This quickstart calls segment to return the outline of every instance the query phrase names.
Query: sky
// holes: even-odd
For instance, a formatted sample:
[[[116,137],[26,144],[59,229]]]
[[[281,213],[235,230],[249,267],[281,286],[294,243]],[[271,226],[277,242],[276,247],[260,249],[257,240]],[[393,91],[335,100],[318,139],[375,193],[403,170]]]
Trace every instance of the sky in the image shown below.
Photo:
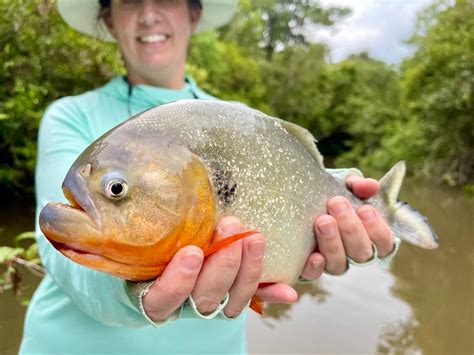
[[[351,8],[351,14],[330,28],[322,27],[313,28],[308,39],[328,44],[331,49],[330,60],[336,63],[351,54],[366,51],[374,58],[393,64],[398,63],[406,57],[412,54],[414,50],[411,46],[402,42],[409,39],[414,30],[417,12],[432,2],[432,0],[321,0],[322,6],[342,6]]]

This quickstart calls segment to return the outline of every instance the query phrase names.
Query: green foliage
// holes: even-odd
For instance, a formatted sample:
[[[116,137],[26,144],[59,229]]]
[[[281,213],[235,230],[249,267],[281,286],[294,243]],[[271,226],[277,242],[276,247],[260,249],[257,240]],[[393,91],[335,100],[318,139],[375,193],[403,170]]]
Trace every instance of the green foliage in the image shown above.
[[[358,166],[368,174],[368,167],[385,170],[398,160],[407,160],[411,171],[423,177],[433,177],[453,185],[472,183],[474,166],[473,119],[474,14],[472,1],[438,1],[421,13],[412,42],[418,51],[398,69],[359,53],[337,64],[327,63],[328,50],[323,44],[309,43],[303,33],[316,24],[329,26],[347,13],[347,9],[322,7],[318,0],[241,0],[240,11],[231,23],[217,32],[209,32],[193,37],[187,69],[203,89],[220,98],[242,102],[276,116],[290,120],[308,128],[319,140],[319,147],[323,154],[335,157],[338,166]],[[101,85],[113,76],[125,72],[116,46],[80,34],[71,29],[61,20],[51,0],[0,0],[2,19],[0,23],[0,160],[0,192],[31,193],[36,155],[36,137],[40,119],[47,105],[59,97],[77,94]]]
[[[3,17],[0,26],[0,116],[0,187],[7,190],[15,190],[21,193],[30,192],[33,185],[33,173],[36,156],[36,138],[39,121],[47,105],[58,97],[80,93],[105,82],[113,73],[122,71],[119,57],[114,46],[83,36],[72,30],[61,20],[56,10],[54,2],[42,0],[0,0],[0,11]]]
[[[408,108],[408,113],[422,129],[426,145],[422,146],[409,142],[414,153],[424,157],[419,160],[424,176],[442,180],[452,185],[463,184],[474,181],[474,105],[474,3],[470,1],[456,1],[451,7],[447,1],[438,1],[423,12],[419,19],[417,31],[411,41],[419,48],[414,56],[403,63],[403,92],[404,106]]]
[[[276,115],[301,125],[313,131],[321,132],[322,121],[318,119],[326,106],[328,91],[324,90],[326,83],[323,78],[326,69],[326,65],[324,61],[325,49],[322,45],[313,45],[305,47],[301,46],[294,47],[290,47],[276,54],[271,63],[267,63],[263,68],[267,82],[267,101]]]
[[[337,129],[346,133],[346,144],[350,149],[337,158],[336,163],[341,166],[358,166],[365,171],[370,169],[383,170],[387,169],[395,160],[396,151],[387,151],[383,148],[381,149],[383,139],[392,139],[397,127],[402,128],[399,123],[403,116],[400,110],[400,89],[398,73],[392,68],[383,62],[371,59],[365,53],[357,56],[353,56],[335,66],[334,68],[336,80],[334,91],[338,93],[337,100],[328,114],[333,122],[337,122]]]
[[[41,262],[39,257],[37,244],[35,242],[35,236],[34,232],[25,232],[15,237],[15,247],[0,246],[0,270],[4,269],[0,274],[0,293],[10,289],[15,293],[17,297],[21,297],[21,291],[22,269],[25,268],[34,274],[40,277],[44,276],[44,269],[41,265]]]
[[[265,111],[270,110],[264,101],[265,89],[265,85],[260,66],[253,58],[246,56],[240,48],[235,44],[230,42],[220,41],[215,32],[195,36],[192,41],[187,70],[197,81],[202,88],[217,97],[228,100],[242,102]]]

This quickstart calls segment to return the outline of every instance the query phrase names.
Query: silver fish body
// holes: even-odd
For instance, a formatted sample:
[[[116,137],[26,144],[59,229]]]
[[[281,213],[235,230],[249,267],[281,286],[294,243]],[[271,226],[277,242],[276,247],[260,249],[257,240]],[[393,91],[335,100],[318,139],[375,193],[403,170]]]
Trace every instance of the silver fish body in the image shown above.
[[[96,155],[102,159],[106,157],[107,146],[121,142],[124,154],[132,154],[137,145],[146,145],[147,159],[153,159],[153,155],[165,160],[170,170],[179,172],[193,156],[198,156],[208,168],[216,199],[218,216],[234,215],[240,218],[247,228],[259,230],[267,237],[262,282],[279,282],[292,283],[298,278],[306,260],[315,247],[315,241],[312,224],[314,217],[325,212],[327,200],[334,196],[347,196],[356,207],[364,203],[352,195],[345,186],[325,171],[320,154],[317,150],[312,135],[301,127],[269,116],[240,104],[219,101],[187,100],[152,108],[128,120],[97,140],[89,150],[88,155]],[[420,215],[416,215],[402,206],[396,206],[398,193],[404,173],[404,164],[398,164],[385,178],[381,193],[367,201],[374,204],[394,229],[394,234],[421,246],[429,248],[436,246],[436,236]],[[169,145],[182,146],[182,151],[167,158],[163,158],[163,153]],[[115,159],[112,152],[108,159]]]

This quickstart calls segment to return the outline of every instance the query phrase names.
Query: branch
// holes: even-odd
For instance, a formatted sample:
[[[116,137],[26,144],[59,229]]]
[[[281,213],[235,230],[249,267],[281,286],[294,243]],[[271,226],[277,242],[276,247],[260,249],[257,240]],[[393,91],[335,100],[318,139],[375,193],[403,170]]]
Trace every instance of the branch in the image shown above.
[[[18,257],[14,257],[12,260],[13,262],[18,264],[24,266],[35,275],[39,277],[43,277],[44,276],[46,272],[45,268],[41,266],[31,262]]]

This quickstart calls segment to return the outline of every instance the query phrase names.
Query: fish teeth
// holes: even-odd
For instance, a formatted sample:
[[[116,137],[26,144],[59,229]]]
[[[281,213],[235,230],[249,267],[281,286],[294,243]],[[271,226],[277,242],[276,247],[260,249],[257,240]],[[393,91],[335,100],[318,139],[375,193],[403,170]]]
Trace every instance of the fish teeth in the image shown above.
[[[140,36],[139,39],[141,42],[148,43],[155,43],[160,42],[166,40],[167,36],[162,34],[154,34],[150,35]]]

